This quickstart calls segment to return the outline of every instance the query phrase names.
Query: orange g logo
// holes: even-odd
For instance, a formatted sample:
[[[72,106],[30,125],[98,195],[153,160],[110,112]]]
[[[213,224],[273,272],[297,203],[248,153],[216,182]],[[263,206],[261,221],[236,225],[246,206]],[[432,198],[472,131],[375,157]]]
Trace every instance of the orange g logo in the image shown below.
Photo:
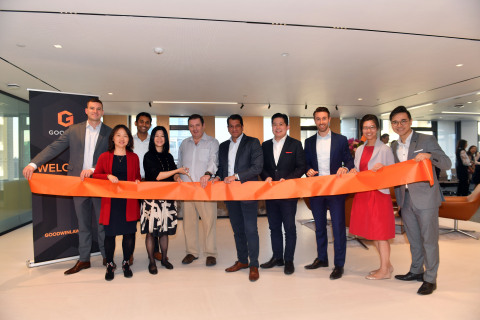
[[[58,115],[58,124],[59,124],[65,127],[68,127],[73,124],[73,119],[74,121],[73,114],[68,111],[64,110],[66,111],[59,112]]]

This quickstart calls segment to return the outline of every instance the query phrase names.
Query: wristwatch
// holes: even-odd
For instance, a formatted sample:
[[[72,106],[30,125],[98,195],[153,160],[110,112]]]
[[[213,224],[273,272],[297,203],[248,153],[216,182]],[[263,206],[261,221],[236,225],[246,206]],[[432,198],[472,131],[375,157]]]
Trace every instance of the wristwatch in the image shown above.
[[[211,172],[207,171],[203,174],[205,175],[209,175],[208,176],[212,177],[213,175]]]

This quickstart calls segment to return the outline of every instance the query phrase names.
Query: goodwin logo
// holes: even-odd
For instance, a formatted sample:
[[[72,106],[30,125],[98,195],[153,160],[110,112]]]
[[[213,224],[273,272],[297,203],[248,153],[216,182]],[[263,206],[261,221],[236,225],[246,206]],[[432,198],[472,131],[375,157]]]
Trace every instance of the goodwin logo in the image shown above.
[[[73,124],[74,119],[73,114],[68,111],[65,110],[58,113],[58,124],[59,124],[65,127],[68,127]]]

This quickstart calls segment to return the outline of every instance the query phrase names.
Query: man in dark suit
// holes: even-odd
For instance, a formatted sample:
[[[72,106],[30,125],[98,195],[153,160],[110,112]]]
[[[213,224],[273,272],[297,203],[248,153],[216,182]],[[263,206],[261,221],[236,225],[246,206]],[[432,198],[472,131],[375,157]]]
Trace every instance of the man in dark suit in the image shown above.
[[[288,136],[287,132],[289,129],[288,118],[286,114],[277,113],[272,116],[272,130],[275,138],[265,141],[262,145],[264,160],[263,169],[260,177],[267,182],[276,181],[282,181],[289,179],[300,178],[305,172],[305,154],[301,142]],[[273,255],[269,261],[261,265],[262,268],[271,268],[275,266],[284,266],[284,273],[288,275],[294,273],[295,268],[293,262],[297,236],[296,231],[295,218],[298,199],[283,199],[267,200],[266,205]],[[284,252],[283,240],[282,224],[285,231],[285,250]]]
[[[347,172],[354,167],[354,162],[349,150],[347,138],[342,135],[334,133],[329,128],[331,119],[329,110],[325,107],[318,107],[313,114],[315,123],[318,130],[317,134],[305,140],[306,173],[307,177],[320,176],[334,174],[340,175]],[[332,223],[334,242],[334,268],[330,276],[332,280],[341,278],[343,274],[346,254],[345,198],[345,195],[335,195],[331,196],[319,196],[310,198],[310,205],[314,217],[316,229],[317,257],[312,264],[305,266],[306,269],[316,269],[320,267],[328,267],[328,261],[327,246],[328,242],[326,226],[327,224],[327,208],[329,209]]]
[[[235,114],[228,117],[227,122],[228,126],[228,130],[232,138],[220,144],[219,149],[219,167],[214,181],[223,180],[226,184],[236,181],[244,182],[249,181],[257,181],[263,165],[263,158],[262,149],[257,138],[250,137],[243,134],[243,120],[240,115]],[[230,220],[234,234],[238,260],[230,267],[225,270],[227,272],[233,272],[250,267],[249,277],[250,281],[256,281],[259,277],[258,267],[259,243],[257,224],[258,201],[253,200],[249,201],[226,201],[226,205],[229,213]]]
[[[409,272],[404,275],[396,275],[395,279],[406,281],[414,280],[423,282],[417,293],[421,295],[431,294],[436,288],[436,281],[439,262],[439,248],[438,244],[439,232],[438,210],[443,198],[436,175],[434,173],[434,185],[430,186],[428,182],[419,182],[395,187],[396,201],[402,213],[402,217],[409,242],[412,260]],[[437,168],[446,170],[450,169],[452,164],[450,159],[441,148],[434,136],[417,133],[411,129],[412,122],[411,113],[403,106],[399,106],[391,112],[390,119],[393,130],[399,135],[399,139],[392,143],[392,149],[396,163],[413,159],[418,162],[429,158],[432,163],[432,169]]]
[[[35,170],[67,149],[69,149],[70,155],[68,166],[68,176],[79,176],[82,181],[92,175],[99,156],[103,152],[107,151],[108,145],[108,138],[112,129],[101,122],[101,118],[104,114],[103,107],[103,103],[97,98],[92,98],[87,102],[87,106],[85,110],[88,120],[71,126],[56,140],[39,153],[23,170],[24,177],[29,180]],[[103,264],[106,265],[104,246],[104,233],[103,226],[98,224],[100,213],[101,198],[77,197],[73,197],[75,212],[78,220],[79,236],[79,253],[80,257],[75,266],[65,272],[66,275],[76,273],[83,269],[90,268],[90,254],[92,243],[93,230],[92,219],[93,221],[92,213],[95,213],[95,219],[98,230],[98,243],[103,259]]]

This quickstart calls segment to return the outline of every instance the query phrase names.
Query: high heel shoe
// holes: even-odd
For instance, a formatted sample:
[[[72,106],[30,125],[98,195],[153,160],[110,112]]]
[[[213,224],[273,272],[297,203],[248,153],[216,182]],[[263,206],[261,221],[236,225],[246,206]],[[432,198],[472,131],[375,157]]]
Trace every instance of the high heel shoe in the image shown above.
[[[161,265],[165,267],[165,268],[170,270],[173,269],[173,265],[167,260],[163,261],[162,259],[161,264]]]
[[[112,262],[106,264],[106,269],[105,280],[110,281],[114,279],[114,272],[116,268]]]
[[[124,277],[129,278],[130,278],[134,275],[133,274],[129,266],[129,265],[128,261],[123,261],[122,265],[122,269],[124,273]]]
[[[149,263],[148,270],[150,274],[154,275],[158,273],[158,270],[156,265],[154,261],[153,263]]]

